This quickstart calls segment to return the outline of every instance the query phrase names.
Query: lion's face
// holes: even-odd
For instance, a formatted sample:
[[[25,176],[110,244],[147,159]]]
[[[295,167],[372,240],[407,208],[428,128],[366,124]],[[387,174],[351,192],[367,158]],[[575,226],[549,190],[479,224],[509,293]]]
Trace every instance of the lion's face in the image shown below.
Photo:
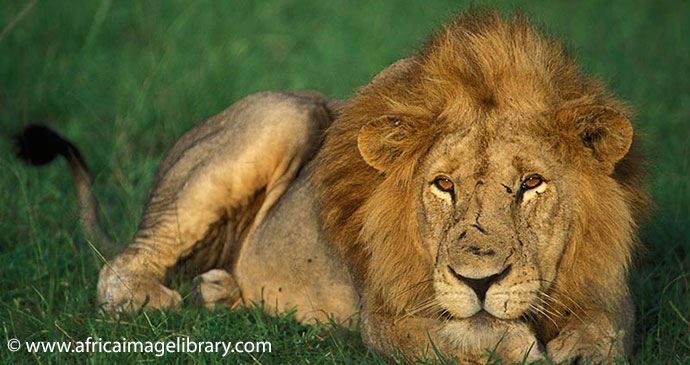
[[[483,310],[496,317],[507,319],[517,318],[530,310],[540,310],[539,303],[540,292],[549,287],[556,273],[556,263],[568,239],[573,217],[568,203],[570,196],[568,169],[543,147],[544,143],[519,131],[518,127],[506,128],[489,137],[481,127],[474,127],[445,135],[434,145],[424,159],[418,174],[419,194],[418,222],[422,243],[434,260],[433,283],[438,305],[454,318],[470,317]]]
[[[618,185],[611,176],[611,166],[626,154],[630,146],[632,132],[629,121],[616,110],[603,106],[577,105],[556,110],[522,111],[516,108],[489,112],[479,109],[441,118],[421,118],[399,113],[373,117],[358,133],[358,148],[365,161],[380,172],[380,182],[363,208],[362,239],[370,243],[371,260],[382,264],[368,268],[371,282],[377,283],[376,279],[398,280],[401,271],[410,279],[395,286],[381,286],[392,299],[419,283],[432,283],[430,292],[418,291],[417,302],[433,306],[453,318],[469,318],[482,311],[498,319],[516,319],[527,314],[542,314],[552,309],[549,302],[562,301],[553,298],[551,289],[566,278],[577,248],[572,242],[578,232],[577,242],[586,241],[584,228],[587,220],[620,205]],[[562,258],[569,246],[568,265],[562,265]],[[597,212],[587,209],[595,202],[601,204]],[[626,220],[624,206],[617,214]],[[616,215],[607,213],[602,218],[611,219]],[[600,190],[599,198],[594,193],[593,188]],[[626,228],[622,222],[611,225]]]

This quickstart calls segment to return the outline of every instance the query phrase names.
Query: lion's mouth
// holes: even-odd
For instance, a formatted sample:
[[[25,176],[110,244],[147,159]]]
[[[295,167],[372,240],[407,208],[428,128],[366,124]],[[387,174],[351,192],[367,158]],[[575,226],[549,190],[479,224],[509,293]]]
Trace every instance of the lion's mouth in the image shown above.
[[[521,322],[525,323],[530,321],[527,315],[521,316],[515,319],[503,319],[495,316],[490,313],[484,309],[482,309],[470,317],[461,318],[453,316],[448,310],[442,310],[441,314],[441,318],[448,322],[465,321],[469,321],[477,325],[480,325],[492,323],[496,321],[502,321]]]
[[[516,320],[530,310],[537,299],[537,294],[539,290],[539,280],[533,278],[522,270],[516,271],[511,264],[492,275],[476,278],[464,274],[451,265],[443,265],[435,271],[434,285],[437,296],[437,303],[441,310],[439,314],[441,318],[447,321],[466,319],[480,319],[484,317],[502,320]]]
[[[456,317],[452,315],[450,311],[444,309],[441,313],[441,317],[447,321],[468,320],[477,320],[494,319],[498,319],[498,317],[494,316],[484,309],[479,310],[478,312],[469,317],[461,318]]]

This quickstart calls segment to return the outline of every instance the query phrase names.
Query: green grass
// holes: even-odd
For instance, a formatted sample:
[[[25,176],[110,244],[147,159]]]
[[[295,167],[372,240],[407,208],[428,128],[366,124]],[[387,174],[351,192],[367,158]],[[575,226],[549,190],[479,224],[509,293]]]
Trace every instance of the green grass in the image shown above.
[[[4,172],[0,184],[0,317],[2,336],[0,358],[12,363],[33,362],[216,362],[220,355],[174,354],[159,358],[151,354],[41,354],[10,353],[5,346],[7,339],[60,341],[85,340],[88,336],[116,340],[166,340],[180,334],[211,341],[259,340],[272,341],[273,353],[233,356],[232,362],[345,363],[384,362],[362,344],[357,331],[299,325],[288,317],[270,317],[257,310],[207,312],[186,303],[181,310],[165,313],[150,313],[108,324],[94,310],[95,281],[102,262],[88,247],[80,227],[72,182],[64,161],[42,169],[29,169],[13,159],[8,136],[31,122],[51,125],[80,146],[95,175],[95,187],[107,231],[124,245],[134,233],[153,173],[163,153],[186,129],[246,95],[266,89],[315,89],[335,97],[346,97],[385,65],[414,51],[433,30],[459,8],[455,1],[400,2],[275,0],[210,1],[180,0],[136,1],[82,0],[37,2],[5,0],[0,3],[0,30],[8,26],[27,5],[26,15],[0,35],[0,169]],[[568,42],[585,70],[605,79],[615,92],[639,110],[634,124],[645,137],[647,153],[651,162],[648,189],[659,209],[642,228],[641,238],[648,250],[640,256],[631,279],[638,315],[634,363],[690,363],[690,91],[690,2],[649,0],[606,2],[588,0],[575,2],[557,1],[495,2],[501,9],[519,8]]]

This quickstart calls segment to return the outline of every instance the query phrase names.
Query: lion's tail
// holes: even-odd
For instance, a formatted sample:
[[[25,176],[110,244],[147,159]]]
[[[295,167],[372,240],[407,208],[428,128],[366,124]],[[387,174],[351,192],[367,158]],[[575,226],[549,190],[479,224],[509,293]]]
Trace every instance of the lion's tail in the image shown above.
[[[85,161],[76,146],[46,126],[38,125],[29,125],[14,137],[17,148],[17,157],[28,164],[36,166],[50,163],[59,155],[63,156],[67,161],[74,177],[76,190],[80,204],[80,212],[83,225],[87,233],[94,241],[95,246],[102,252],[112,253],[115,245],[105,234],[99,221],[96,200],[93,192],[91,176]]]

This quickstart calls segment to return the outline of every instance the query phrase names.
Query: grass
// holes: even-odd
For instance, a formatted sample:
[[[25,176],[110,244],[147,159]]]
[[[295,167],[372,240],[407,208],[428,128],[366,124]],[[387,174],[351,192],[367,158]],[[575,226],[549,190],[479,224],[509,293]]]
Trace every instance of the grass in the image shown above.
[[[299,325],[288,316],[271,317],[255,310],[205,312],[187,304],[180,310],[167,313],[153,312],[110,323],[95,312],[93,304],[97,274],[103,261],[88,248],[78,223],[78,211],[71,179],[63,161],[42,169],[30,169],[14,160],[8,136],[31,122],[51,125],[80,146],[95,175],[95,187],[107,231],[124,245],[134,233],[155,168],[166,149],[194,123],[250,93],[270,89],[315,89],[335,97],[347,97],[382,67],[414,51],[433,30],[459,8],[455,1],[414,2],[322,1],[283,0],[267,1],[231,1],[161,0],[122,2],[109,0],[35,1],[5,0],[0,5],[0,45],[0,166],[4,173],[0,183],[0,311],[2,339],[59,341],[84,340],[88,337],[150,341],[173,339],[180,334],[211,341],[262,340],[272,342],[273,353],[232,355],[230,362],[255,363],[381,363],[385,362],[366,348],[356,331]],[[651,165],[648,190],[659,208],[642,228],[641,237],[647,251],[640,256],[631,278],[638,317],[633,362],[638,363],[690,363],[690,82],[689,3],[653,0],[610,2],[587,0],[575,2],[558,1],[492,2],[502,9],[519,8],[568,42],[585,70],[603,78],[616,93],[637,108],[636,129],[644,135]],[[219,355],[189,354],[74,354],[9,352],[3,343],[0,358],[10,363],[35,362],[214,362],[222,360]]]

